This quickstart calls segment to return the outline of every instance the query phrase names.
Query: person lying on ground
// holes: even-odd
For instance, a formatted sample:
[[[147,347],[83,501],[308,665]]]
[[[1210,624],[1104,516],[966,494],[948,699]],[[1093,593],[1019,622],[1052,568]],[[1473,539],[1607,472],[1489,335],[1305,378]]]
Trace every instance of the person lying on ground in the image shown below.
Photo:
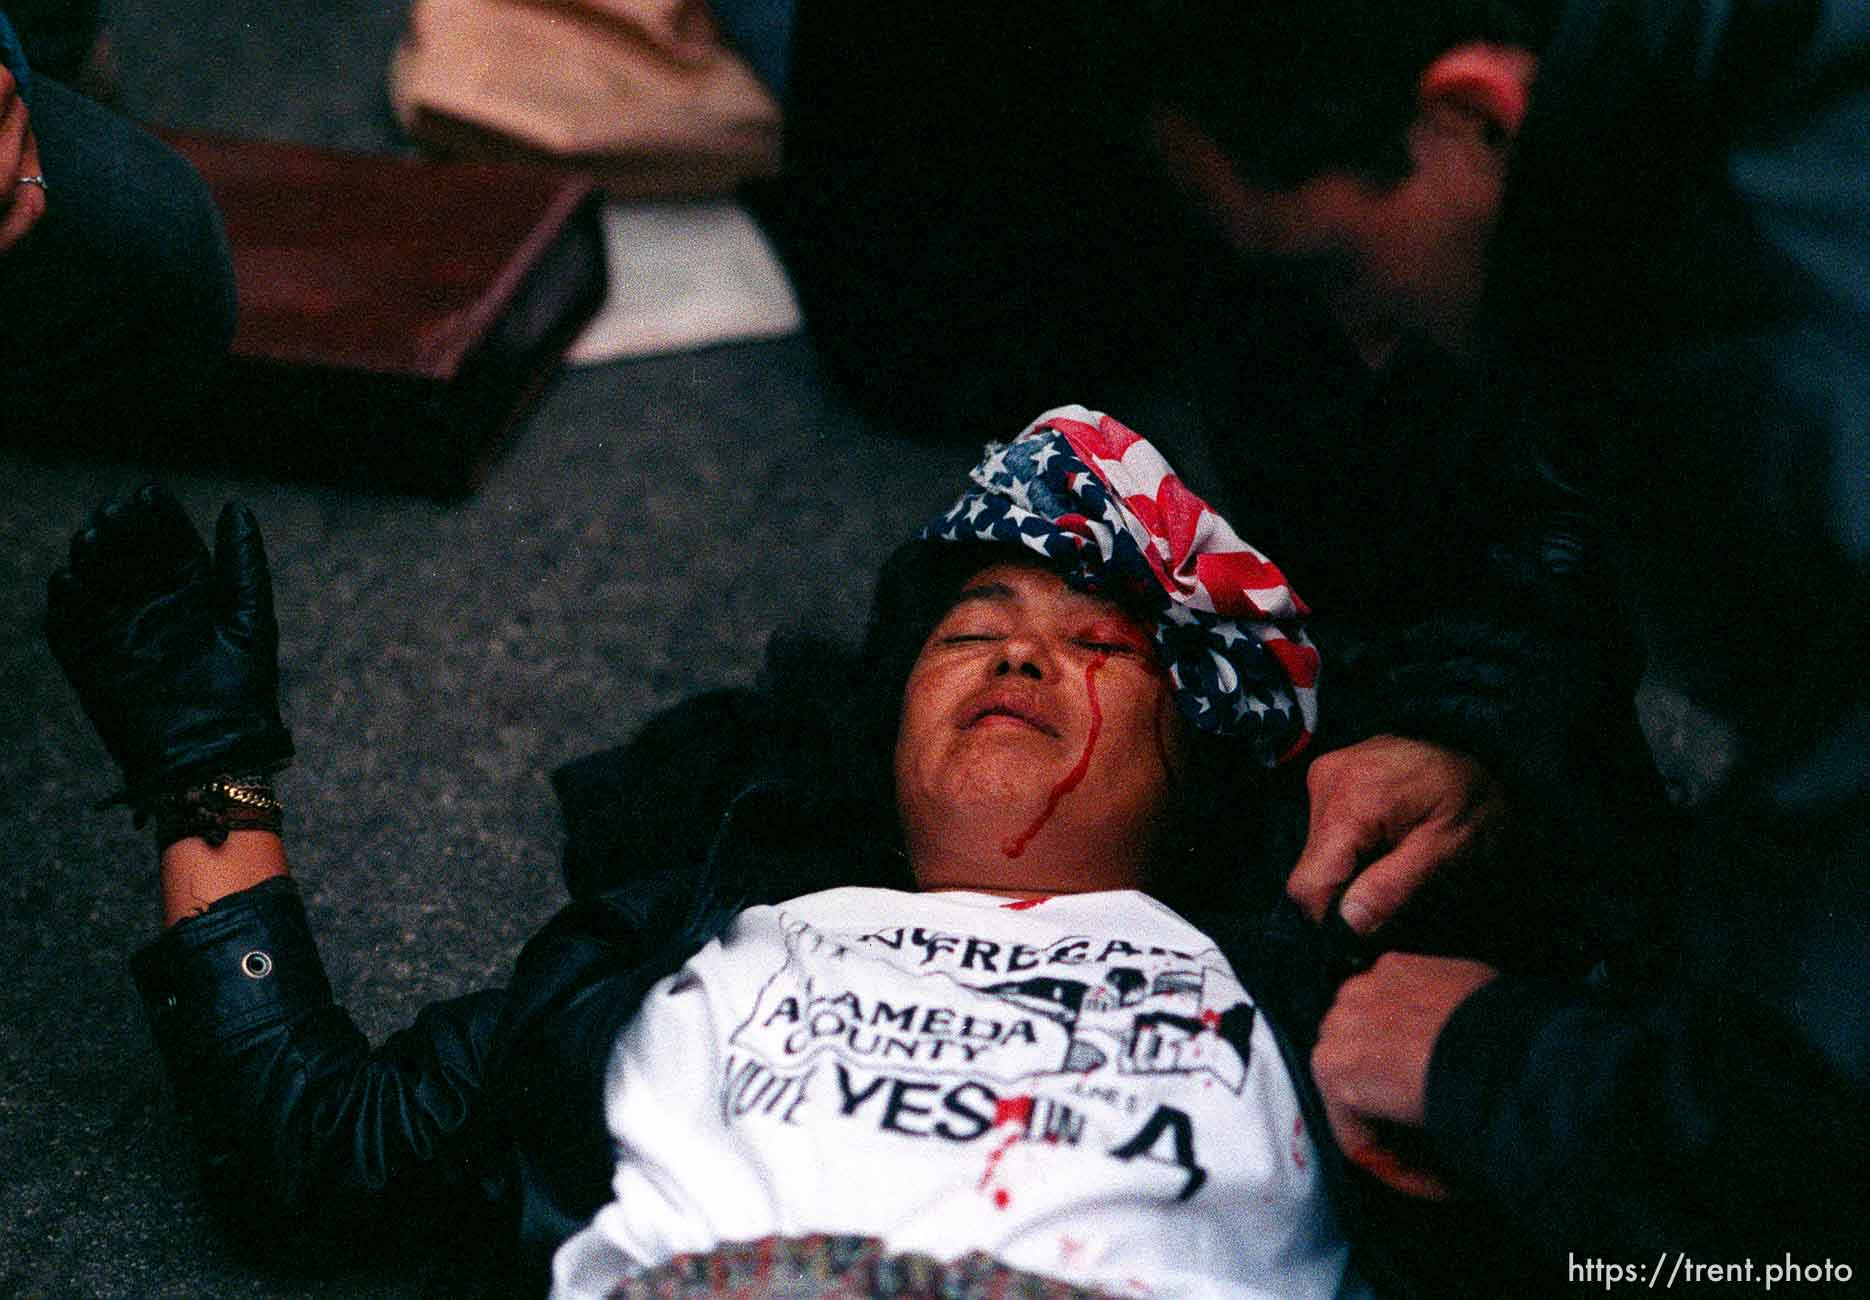
[[[192,1127],[211,1200],[245,1240],[353,1241],[422,1224],[458,1239],[468,1224],[512,1240],[522,1268],[551,1261],[556,1295],[632,1294],[702,1260],[842,1278],[909,1269],[936,1286],[1023,1273],[1044,1295],[1352,1295],[1390,1269],[1379,1236],[1353,1245],[1371,1188],[1327,1141],[1305,1057],[1343,956],[1283,896],[1279,763],[1304,753],[1316,727],[1317,658],[1282,574],[1180,484],[1152,446],[1107,416],[1063,407],[988,454],[956,506],[884,565],[869,631],[855,652],[808,633],[774,640],[763,689],[697,699],[672,725],[731,730],[737,751],[726,810],[648,862],[583,853],[569,905],[524,948],[509,985],[441,1002],[374,1048],[333,1000],[285,855],[272,774],[293,752],[278,705],[271,581],[255,517],[230,503],[209,554],[176,501],[158,487],[100,509],[50,583],[47,637],[125,777],[125,798],[157,827],[167,931],[133,963],[178,1105]],[[657,760],[667,718],[640,742],[666,808],[707,808],[681,764]]]

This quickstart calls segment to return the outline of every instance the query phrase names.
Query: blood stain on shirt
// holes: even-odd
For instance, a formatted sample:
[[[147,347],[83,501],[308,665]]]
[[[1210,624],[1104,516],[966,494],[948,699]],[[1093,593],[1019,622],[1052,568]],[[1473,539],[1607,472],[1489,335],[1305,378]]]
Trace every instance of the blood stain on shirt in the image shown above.
[[[1073,768],[1055,784],[1049,793],[1046,804],[1032,824],[1017,836],[1003,843],[1001,850],[1006,857],[1015,858],[1021,856],[1031,841],[1044,827],[1056,810],[1061,800],[1081,783],[1088,770],[1102,727],[1102,714],[1095,686],[1095,676],[1108,660],[1108,655],[1098,654],[1086,664],[1085,678],[1090,718],[1083,751]]]
[[[1034,1099],[1029,1094],[998,1099],[995,1111],[995,1127],[1006,1127],[1010,1130],[988,1156],[976,1189],[985,1191],[1000,1161],[1009,1149],[1024,1138],[1026,1127],[1030,1122]],[[1006,1203],[1002,1198],[1008,1196],[1003,1189],[995,1189],[994,1200],[997,1207],[1004,1208]]]
[[[996,1103],[994,1124],[996,1127],[1009,1124],[1019,1126],[1022,1130],[1030,1122],[1033,1106],[1033,1098],[1029,1095],[1017,1095],[998,1099]]]
[[[1011,1198],[1009,1192],[1004,1188],[998,1188],[993,1195],[993,1202],[996,1208],[1004,1210],[1009,1206]]]
[[[1038,898],[1017,899],[1000,905],[1003,910],[1028,910],[1037,907],[1048,900],[1042,896]]]
[[[1296,1167],[1304,1171],[1308,1166],[1308,1159],[1305,1148],[1305,1128],[1302,1116],[1294,1116],[1292,1139],[1290,1145],[1290,1155]]]

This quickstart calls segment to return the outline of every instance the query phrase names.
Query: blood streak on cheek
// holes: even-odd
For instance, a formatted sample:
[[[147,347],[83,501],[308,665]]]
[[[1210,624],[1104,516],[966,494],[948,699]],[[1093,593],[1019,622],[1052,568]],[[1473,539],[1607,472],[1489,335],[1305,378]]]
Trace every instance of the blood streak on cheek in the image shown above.
[[[1099,654],[1086,663],[1085,680],[1089,706],[1089,725],[1082,753],[1073,768],[1053,786],[1043,809],[1033,823],[1017,836],[1003,843],[1000,850],[1009,858],[1018,858],[1055,812],[1061,800],[1081,783],[1088,770],[1102,727],[1102,715],[1095,684],[1096,674],[1108,660],[1108,655]]]

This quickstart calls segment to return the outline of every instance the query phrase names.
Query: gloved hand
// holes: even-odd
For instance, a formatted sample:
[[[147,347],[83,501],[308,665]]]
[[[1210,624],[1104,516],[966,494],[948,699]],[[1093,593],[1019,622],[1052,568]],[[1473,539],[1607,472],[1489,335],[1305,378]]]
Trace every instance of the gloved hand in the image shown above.
[[[69,565],[53,572],[48,583],[46,639],[107,748],[122,770],[131,804],[216,776],[270,770],[284,765],[294,751],[277,702],[277,634],[270,575],[256,519],[246,506],[229,501],[219,516],[212,559],[179,503],[166,489],[153,484],[100,508],[71,542]]]

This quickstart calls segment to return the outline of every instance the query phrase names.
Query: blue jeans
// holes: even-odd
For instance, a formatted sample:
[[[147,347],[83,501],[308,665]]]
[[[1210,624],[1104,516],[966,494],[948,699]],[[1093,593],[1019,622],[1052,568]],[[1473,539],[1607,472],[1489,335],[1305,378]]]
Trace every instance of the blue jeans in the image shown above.
[[[104,434],[156,435],[186,419],[232,337],[236,314],[232,267],[218,211],[198,174],[174,152],[132,124],[44,75],[31,77],[25,97],[47,184],[47,212],[25,237],[0,255],[0,436],[46,436],[81,446]]]
[[[796,0],[711,0],[710,8],[726,40],[748,63],[782,109],[786,101]]]

